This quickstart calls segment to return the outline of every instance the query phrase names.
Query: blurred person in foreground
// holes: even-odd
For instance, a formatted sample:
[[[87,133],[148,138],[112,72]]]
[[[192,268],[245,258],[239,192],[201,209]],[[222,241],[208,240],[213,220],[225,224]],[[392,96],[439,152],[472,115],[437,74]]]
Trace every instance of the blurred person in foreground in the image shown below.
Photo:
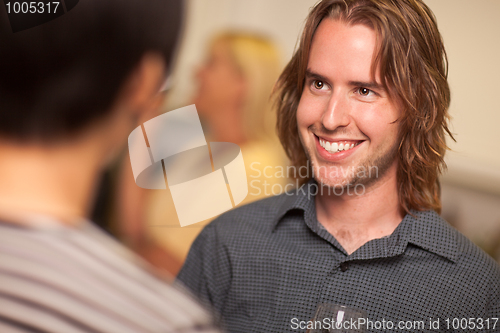
[[[276,89],[279,135],[285,150],[296,168],[309,168],[308,177],[303,178],[303,186],[285,194],[262,200],[226,213],[206,227],[195,241],[178,278],[197,294],[220,311],[230,332],[291,332],[308,329],[324,332],[332,328],[332,321],[314,322],[315,312],[326,304],[346,309],[329,317],[346,328],[371,331],[404,329],[407,322],[416,324],[409,329],[421,332],[456,331],[464,326],[500,333],[500,269],[497,263],[439,216],[441,206],[438,176],[445,166],[443,159],[447,146],[450,95],[445,50],[434,16],[421,0],[322,0],[310,11],[298,49],[281,75]],[[346,312],[358,313],[354,326],[340,318]]]
[[[153,269],[120,246],[85,219],[91,206],[93,189],[101,170],[123,146],[129,133],[138,125],[137,120],[162,98],[159,91],[166,77],[181,26],[183,3],[177,0],[85,0],[61,17],[30,29],[13,33],[4,6],[0,6],[0,302],[0,332],[43,332],[60,333],[83,332],[217,332],[210,315],[178,287],[166,284],[153,274]]]
[[[207,141],[220,142],[230,142],[240,145],[246,169],[249,192],[242,205],[273,194],[281,193],[288,180],[285,172],[279,173],[286,165],[286,160],[275,133],[275,115],[272,111],[270,95],[281,70],[278,48],[267,38],[251,32],[225,32],[217,35],[211,40],[207,58],[196,74],[198,89],[193,99],[207,134]],[[192,242],[203,228],[211,219],[190,226],[180,227],[173,203],[169,191],[151,191],[146,206],[148,238],[160,244],[180,262],[184,262]],[[183,163],[180,168],[187,168]]]

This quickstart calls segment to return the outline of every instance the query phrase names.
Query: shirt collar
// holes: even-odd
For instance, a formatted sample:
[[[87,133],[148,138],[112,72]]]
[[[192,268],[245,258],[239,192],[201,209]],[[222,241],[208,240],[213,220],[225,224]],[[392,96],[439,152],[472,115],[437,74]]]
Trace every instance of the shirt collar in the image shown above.
[[[306,221],[311,217],[316,217],[315,207],[314,200],[315,195],[312,189],[316,184],[315,180],[310,180],[310,181],[298,188],[295,188],[292,190],[283,194],[286,198],[283,203],[280,207],[274,219],[273,218],[272,229],[274,230],[285,215],[290,211],[298,209],[304,211],[304,217]]]
[[[422,212],[412,211],[413,216],[408,214],[404,217],[411,223],[412,229],[408,241],[411,243],[429,251],[444,257],[454,262],[458,261],[458,246],[457,231],[435,212],[431,210]]]
[[[394,233],[400,233],[398,238],[403,242],[398,242],[400,250],[396,250],[391,254],[396,255],[404,252],[408,243],[415,245],[423,249],[441,256],[456,263],[458,256],[457,233],[451,226],[434,211],[418,211],[412,210],[411,213],[406,215]],[[272,230],[274,231],[282,219],[292,210],[302,210],[304,213],[304,218],[305,222],[314,232],[318,233],[319,227],[316,217],[315,204],[314,198],[318,191],[318,185],[314,180],[310,180],[309,182],[298,188],[284,194],[286,198],[280,207],[272,223]]]

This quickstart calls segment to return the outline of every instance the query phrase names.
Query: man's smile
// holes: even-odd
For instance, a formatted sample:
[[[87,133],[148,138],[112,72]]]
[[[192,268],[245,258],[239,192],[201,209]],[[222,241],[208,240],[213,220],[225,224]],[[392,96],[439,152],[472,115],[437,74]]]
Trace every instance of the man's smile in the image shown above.
[[[346,151],[353,148],[363,142],[363,140],[352,140],[330,139],[325,139],[318,137],[319,142],[320,146],[324,148],[328,152],[333,154],[342,151]]]
[[[365,140],[358,140],[336,139],[328,139],[314,135],[316,145],[316,149],[320,157],[325,160],[333,162],[337,162],[342,160],[352,155]]]

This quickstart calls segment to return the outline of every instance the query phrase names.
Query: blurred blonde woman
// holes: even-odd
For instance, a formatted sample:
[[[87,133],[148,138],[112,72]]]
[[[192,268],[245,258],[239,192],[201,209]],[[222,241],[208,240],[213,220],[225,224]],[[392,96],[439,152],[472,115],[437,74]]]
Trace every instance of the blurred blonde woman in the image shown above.
[[[286,165],[284,156],[275,134],[275,123],[270,94],[281,69],[279,55],[276,47],[267,38],[249,33],[230,33],[219,34],[211,41],[207,58],[197,73],[198,89],[194,97],[194,101],[203,124],[207,137],[207,141],[236,143],[240,146],[245,164],[249,189],[249,193],[243,204],[271,195],[281,193],[287,181],[286,175],[280,172]],[[211,219],[190,226],[180,227],[173,203],[169,191],[151,191],[146,209],[149,236],[177,258],[179,262],[183,262],[193,241],[201,230]]]
[[[278,52],[275,46],[266,38],[251,34],[237,33],[223,33],[213,39],[210,45],[208,58],[197,73],[198,85],[198,91],[194,100],[200,116],[204,119],[213,138],[222,139],[239,144],[251,141],[274,138],[274,117],[269,100],[269,95],[280,72],[280,64]],[[232,129],[228,128],[228,124],[235,125]]]

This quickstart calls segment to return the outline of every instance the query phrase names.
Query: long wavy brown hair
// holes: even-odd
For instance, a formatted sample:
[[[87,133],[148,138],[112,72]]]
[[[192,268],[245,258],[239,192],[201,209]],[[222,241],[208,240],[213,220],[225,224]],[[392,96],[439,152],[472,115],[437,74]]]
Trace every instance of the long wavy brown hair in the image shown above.
[[[277,107],[277,129],[280,140],[293,165],[298,168],[307,164],[307,158],[299,138],[296,116],[297,109],[303,89],[310,49],[314,33],[322,20],[326,18],[337,20],[350,24],[362,24],[374,29],[377,35],[378,47],[372,68],[372,76],[379,68],[384,87],[403,110],[403,115],[399,120],[399,130],[398,169],[397,176],[400,207],[403,212],[408,213],[413,209],[420,211],[433,209],[439,213],[441,208],[439,176],[446,167],[443,156],[448,148],[446,144],[446,134],[455,140],[448,127],[449,117],[450,92],[447,80],[448,63],[441,35],[438,30],[436,20],[430,9],[421,0],[323,0],[313,8],[307,19],[298,49],[282,73],[275,87],[274,94]],[[300,178],[300,184],[305,183],[309,178]]]

